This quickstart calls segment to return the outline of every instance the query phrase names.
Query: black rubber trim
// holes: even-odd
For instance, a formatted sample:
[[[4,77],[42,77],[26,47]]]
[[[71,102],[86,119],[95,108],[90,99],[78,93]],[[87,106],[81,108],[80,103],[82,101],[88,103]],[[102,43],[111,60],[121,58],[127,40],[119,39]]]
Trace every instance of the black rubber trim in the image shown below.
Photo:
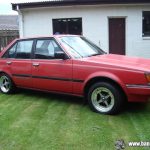
[[[74,79],[72,79],[72,82],[84,82],[84,80]]]
[[[84,82],[84,80],[76,79],[62,78],[53,77],[43,76],[34,76],[22,74],[13,74],[13,76],[20,77],[29,77],[43,79],[54,80],[65,81],[76,82],[80,82],[80,83]]]
[[[55,80],[68,81],[72,81],[72,79],[62,78],[51,77],[43,76],[32,76],[32,78],[37,78],[44,79]]]
[[[31,77],[31,75],[23,74],[12,74],[12,76],[21,77]]]

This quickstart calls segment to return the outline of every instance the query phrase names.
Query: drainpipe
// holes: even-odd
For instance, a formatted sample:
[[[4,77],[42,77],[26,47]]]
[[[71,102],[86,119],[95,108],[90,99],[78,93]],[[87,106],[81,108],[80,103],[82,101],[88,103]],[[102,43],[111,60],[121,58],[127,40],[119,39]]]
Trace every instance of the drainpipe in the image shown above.
[[[23,38],[24,36],[24,17],[19,8],[19,5],[17,5],[16,9],[19,15],[19,32],[20,38]]]

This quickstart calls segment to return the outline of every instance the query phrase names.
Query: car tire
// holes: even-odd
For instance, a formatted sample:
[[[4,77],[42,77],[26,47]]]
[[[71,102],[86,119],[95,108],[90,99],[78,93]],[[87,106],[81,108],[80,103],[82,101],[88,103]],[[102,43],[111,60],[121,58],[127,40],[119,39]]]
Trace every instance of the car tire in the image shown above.
[[[120,112],[123,106],[125,99],[123,94],[121,90],[116,86],[110,83],[106,82],[100,82],[96,83],[89,88],[88,94],[87,96],[89,105],[91,109],[95,112],[103,114],[107,114],[112,115],[116,114]]]
[[[0,74],[0,91],[5,94],[10,94],[14,92],[15,90],[16,89],[14,84],[10,77],[6,74],[5,73],[1,73],[3,74]]]

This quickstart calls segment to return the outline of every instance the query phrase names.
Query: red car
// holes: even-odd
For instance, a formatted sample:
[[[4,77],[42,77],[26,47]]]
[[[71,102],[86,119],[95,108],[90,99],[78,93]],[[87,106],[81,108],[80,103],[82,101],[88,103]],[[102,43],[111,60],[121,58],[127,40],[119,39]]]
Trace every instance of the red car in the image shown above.
[[[106,114],[114,114],[120,111],[124,106],[124,102],[128,101],[131,102],[145,102],[150,95],[150,59],[134,58],[119,55],[107,54],[94,44],[92,42],[81,36],[65,35],[58,35],[50,37],[44,37],[21,39],[17,39],[14,41],[3,50],[0,55],[0,88],[1,92],[7,94],[13,92],[17,86],[18,87],[52,92],[69,94],[79,96],[85,97],[90,105],[91,109],[99,113]]]

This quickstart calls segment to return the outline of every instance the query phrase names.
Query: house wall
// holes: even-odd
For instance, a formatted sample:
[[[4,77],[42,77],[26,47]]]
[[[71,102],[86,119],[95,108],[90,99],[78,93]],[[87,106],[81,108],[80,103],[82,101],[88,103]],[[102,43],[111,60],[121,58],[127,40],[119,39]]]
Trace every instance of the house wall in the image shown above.
[[[53,33],[52,24],[52,19],[63,18],[73,18],[82,17],[83,29],[83,35],[87,37],[91,40],[98,44],[101,48],[107,52],[108,52],[109,47],[109,43],[108,22],[108,18],[111,17],[125,17],[126,19],[126,55],[131,56],[138,56],[148,58],[150,58],[150,37],[148,38],[143,38],[142,35],[142,11],[150,11],[150,5],[126,5],[122,6],[122,5],[115,6],[113,5],[107,6],[103,5],[105,6],[78,6],[70,7],[48,8],[41,8],[35,9],[21,10],[22,16],[20,16],[22,23],[21,24],[22,31],[20,32],[22,37],[37,36],[48,36],[52,34]]]

